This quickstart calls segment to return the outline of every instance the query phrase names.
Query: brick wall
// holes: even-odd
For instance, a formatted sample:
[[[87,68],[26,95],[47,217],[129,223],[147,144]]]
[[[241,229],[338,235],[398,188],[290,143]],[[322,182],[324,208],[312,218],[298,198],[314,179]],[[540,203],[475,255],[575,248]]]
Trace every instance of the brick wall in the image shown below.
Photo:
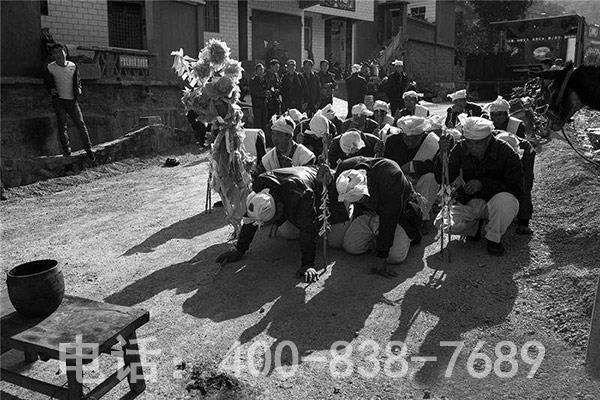
[[[449,48],[442,47],[429,44],[411,41],[407,42],[406,65],[406,70],[410,77],[416,81],[419,88],[431,88],[436,84],[454,82],[454,50]]]
[[[67,44],[91,46],[108,46],[108,25],[107,2],[95,0],[48,0],[48,16],[41,15],[41,26],[49,28],[54,39],[58,42]]]
[[[204,40],[206,42],[212,38],[216,38],[225,41],[231,49],[231,56],[237,60],[239,56],[238,16],[238,4],[236,0],[219,0],[219,32],[204,32]]]

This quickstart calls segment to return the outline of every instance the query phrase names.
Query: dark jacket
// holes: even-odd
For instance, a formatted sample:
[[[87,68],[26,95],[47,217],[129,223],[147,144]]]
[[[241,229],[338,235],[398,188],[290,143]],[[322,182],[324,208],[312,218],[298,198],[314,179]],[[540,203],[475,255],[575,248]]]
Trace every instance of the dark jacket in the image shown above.
[[[348,110],[350,111],[353,106],[360,103],[364,103],[364,98],[366,94],[366,89],[367,85],[365,79],[357,73],[353,73],[350,77],[346,79],[347,90],[348,96]]]
[[[414,115],[414,111],[411,111],[406,108],[403,108],[397,112],[397,119],[401,118],[405,116],[410,116]],[[430,116],[430,112],[428,109],[427,116]]]
[[[322,184],[317,181],[317,166],[304,167],[304,166],[278,169],[261,174],[254,181],[252,186],[253,192],[259,192],[265,188],[269,188],[277,206],[277,210],[274,223],[279,227],[287,220],[300,230],[301,267],[307,268],[314,267],[318,234],[321,224],[318,218],[320,214],[319,210],[322,190]],[[337,198],[334,181],[329,190],[329,198],[330,224],[334,224],[349,220],[344,204],[332,200]],[[258,227],[253,224],[244,224],[241,229],[236,248],[243,254],[247,251]]]
[[[335,76],[329,72],[319,71],[317,75],[319,79],[320,83],[320,88],[321,92],[320,94],[321,98],[328,98],[333,96],[333,93],[337,86],[337,84],[335,80]]]
[[[336,170],[335,179],[344,171],[350,169],[365,169],[367,173],[368,188],[369,192],[368,208],[375,212],[380,218],[379,233],[376,242],[376,257],[387,258],[390,248],[393,244],[396,226],[400,224],[414,244],[421,239],[420,228],[422,224],[422,215],[414,200],[416,195],[412,186],[403,173],[398,164],[391,160],[379,158],[353,157],[342,162]]]
[[[392,135],[387,138],[385,145],[384,157],[392,160],[402,167],[406,164],[412,161],[413,161],[414,177],[419,177],[427,173],[433,172],[434,168],[434,164],[433,160],[415,161],[413,159],[417,153],[420,147],[427,136],[427,134],[423,134],[418,146],[412,149],[409,148],[404,141],[402,134],[395,134],[397,135]]]
[[[483,114],[483,110],[481,107],[474,103],[467,102],[465,106],[465,110],[463,113],[470,117],[479,117]],[[457,118],[460,113],[452,111],[452,107],[447,108],[447,117],[445,121],[445,125],[449,128],[454,128],[457,123]]]
[[[306,83],[307,93],[307,101],[309,109],[308,111],[311,112],[315,111],[315,108],[319,106],[321,98],[320,94],[321,88],[321,83],[316,73],[312,72],[310,74],[302,73]]]
[[[409,81],[406,72],[399,73],[394,71],[388,78],[385,84],[385,92],[387,97],[390,102],[402,102],[402,97],[404,93],[407,89]]]
[[[370,118],[367,118],[365,122],[365,127],[361,130],[365,133],[373,134],[377,130],[379,126],[376,121]],[[340,135],[344,133],[350,129],[359,127],[353,126],[353,123],[352,118],[348,119],[342,123],[341,131]]]
[[[459,175],[462,169],[462,176],[465,183],[473,179],[478,180],[482,183],[482,190],[472,195],[467,195],[461,187],[457,192],[458,201],[464,204],[475,197],[488,201],[496,194],[502,192],[507,192],[512,194],[519,200],[523,194],[523,174],[520,160],[518,156],[509,145],[498,139],[491,137],[488,147],[481,161],[467,152],[465,140],[459,140],[450,152],[448,168],[450,182],[454,181]],[[442,162],[437,157],[434,170],[437,182],[441,183]]]
[[[77,63],[73,63],[75,64],[75,72],[73,76],[73,92],[74,100],[78,100],[78,96],[82,94],[82,88],[79,70]],[[54,79],[54,78],[48,69],[48,66],[46,65],[43,70],[43,76],[45,87],[50,95],[52,89],[56,89],[56,85]],[[53,98],[58,98],[58,94],[54,94],[56,95],[52,95]]]
[[[302,74],[297,72],[291,73],[293,74],[286,73],[281,80],[281,92],[283,104],[283,108],[287,109],[295,108],[303,112],[301,105],[307,101],[307,84]]]
[[[352,155],[346,155],[342,150],[340,144],[340,136],[334,138],[330,145],[329,150],[329,163],[332,168],[335,168],[338,162],[354,157],[360,156],[367,157],[375,157],[375,147],[378,142],[380,142],[379,138],[371,134],[365,133],[361,133],[362,138],[366,145],[356,153]]]
[[[322,155],[323,149],[323,140],[314,136],[310,134],[305,134],[303,144],[308,148],[318,157]],[[328,120],[329,126],[329,134],[334,138],[337,134],[336,126],[334,122]],[[308,120],[302,124],[302,133],[309,129],[310,129]],[[294,136],[295,138],[299,132],[300,134],[300,123],[296,128],[294,132]]]
[[[265,75],[261,76],[255,75],[250,81],[249,85],[252,101],[253,107],[263,107],[266,105],[267,91],[268,89],[266,77]]]

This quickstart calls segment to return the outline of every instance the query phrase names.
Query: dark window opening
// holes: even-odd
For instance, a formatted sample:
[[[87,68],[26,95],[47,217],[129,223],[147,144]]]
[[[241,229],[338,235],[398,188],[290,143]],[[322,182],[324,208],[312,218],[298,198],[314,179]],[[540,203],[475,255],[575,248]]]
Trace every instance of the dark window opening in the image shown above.
[[[208,32],[216,32],[216,33],[220,32],[219,15],[219,0],[206,0],[205,9],[204,7],[205,13],[204,17],[205,19],[205,31]]]
[[[48,0],[40,0],[40,7],[41,15],[49,15],[48,4]]]
[[[410,9],[410,16],[414,18],[425,20],[426,11],[426,7],[415,7]]]
[[[133,1],[108,1],[108,19],[109,41],[109,46],[114,47],[134,49],[145,49],[146,45],[145,30],[145,10],[143,2]]]

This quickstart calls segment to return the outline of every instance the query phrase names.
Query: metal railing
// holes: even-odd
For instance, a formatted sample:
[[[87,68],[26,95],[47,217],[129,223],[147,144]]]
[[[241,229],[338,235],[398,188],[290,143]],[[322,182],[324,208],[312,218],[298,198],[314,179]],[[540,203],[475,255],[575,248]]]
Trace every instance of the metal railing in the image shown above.
[[[119,81],[123,80],[134,81],[145,81],[150,79],[152,68],[152,61],[155,56],[146,50],[127,49],[111,47],[89,46],[78,46],[78,50],[94,52],[93,61],[92,65],[94,65],[97,71],[97,79],[115,80]]]

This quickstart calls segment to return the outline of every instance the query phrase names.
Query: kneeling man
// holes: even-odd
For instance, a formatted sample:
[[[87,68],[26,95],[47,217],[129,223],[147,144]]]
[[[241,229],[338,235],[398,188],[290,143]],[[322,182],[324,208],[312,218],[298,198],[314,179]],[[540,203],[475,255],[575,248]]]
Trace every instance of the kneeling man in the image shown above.
[[[505,254],[505,249],[500,240],[519,211],[519,200],[523,193],[523,175],[519,157],[510,146],[492,135],[493,123],[486,119],[478,117],[469,117],[463,121],[463,140],[459,140],[450,151],[451,144],[453,140],[449,134],[441,137],[439,142],[441,155],[449,151],[448,169],[450,182],[454,181],[462,171],[462,178],[465,184],[457,190],[457,204],[451,206],[450,216],[451,234],[466,235],[468,240],[479,240],[482,220],[487,220],[486,230],[487,250],[489,254],[500,256]],[[439,156],[434,167],[437,181],[441,183],[442,167]],[[441,218],[439,214],[435,224],[441,225]]]
[[[216,261],[220,263],[233,262],[239,260],[248,249],[259,226],[272,223],[277,230],[277,236],[290,240],[299,239],[300,243],[301,258],[300,267],[297,272],[297,277],[304,277],[305,281],[310,282],[315,281],[320,274],[316,271],[320,268],[315,265],[315,257],[319,228],[321,224],[319,220],[319,207],[323,185],[317,178],[317,166],[296,167],[277,169],[260,175],[253,181],[252,192],[248,195],[246,203],[248,216],[245,220],[239,235],[236,248],[219,255]],[[345,231],[348,225],[348,214],[343,204],[331,201],[329,209],[331,229],[328,233],[328,241],[330,246],[334,248],[341,248]],[[330,185],[330,199],[338,198],[335,189]]]
[[[434,174],[434,160],[439,150],[438,137],[434,132],[428,132],[432,127],[426,118],[414,116],[406,116],[398,119],[397,126],[402,130],[400,134],[390,136],[386,141],[384,157],[395,161],[401,168],[407,178],[414,186],[415,190],[425,198],[422,209],[424,221],[430,221],[430,212],[440,190]]]
[[[421,239],[422,214],[418,204],[420,196],[416,193],[396,162],[383,158],[353,157],[340,163],[335,172],[336,189],[339,201],[354,205],[354,218],[347,230],[343,242],[343,249],[351,254],[362,254],[372,249],[374,242],[377,262],[372,271],[388,277],[395,275],[390,264],[400,263],[406,259],[410,245],[418,243]]]
[[[316,155],[307,148],[301,144],[295,142],[293,139],[295,124],[290,116],[285,115],[273,121],[271,130],[272,134],[271,137],[274,147],[263,156],[261,161],[264,171],[270,171],[275,169],[296,166],[302,166],[314,164]]]

